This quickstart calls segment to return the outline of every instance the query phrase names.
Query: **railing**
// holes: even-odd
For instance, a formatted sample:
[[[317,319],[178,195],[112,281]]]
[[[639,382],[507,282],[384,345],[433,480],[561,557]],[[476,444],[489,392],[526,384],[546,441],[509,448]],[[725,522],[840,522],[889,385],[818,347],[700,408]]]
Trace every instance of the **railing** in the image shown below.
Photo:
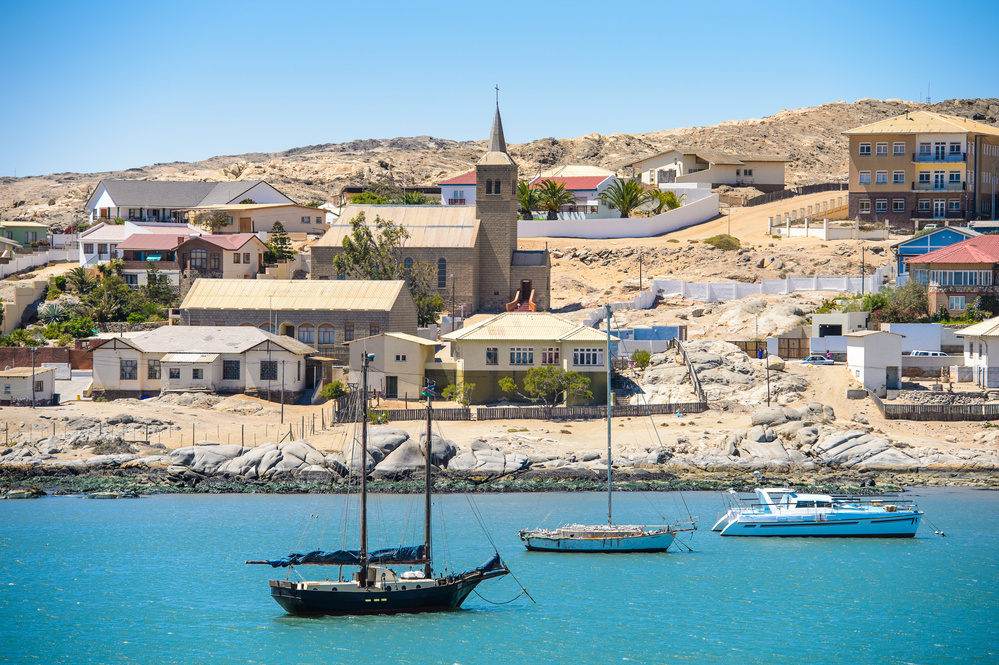
[[[507,312],[515,311],[519,305],[520,299],[520,291],[518,290],[512,302],[506,303],[505,308]]]
[[[535,302],[535,291],[536,290],[532,289],[529,299],[528,304],[529,302],[529,309],[532,313],[537,311],[537,306]]]
[[[957,163],[966,161],[967,157],[967,153],[948,153],[942,156],[938,156],[934,153],[912,153],[912,161],[916,163],[930,163],[934,162],[943,163]]]
[[[934,405],[912,404],[887,404],[868,389],[868,394],[884,418],[890,420],[937,421],[986,421],[999,420],[999,404],[989,403],[966,405]]]
[[[809,185],[788,189],[761,195],[750,199],[745,202],[745,207],[755,206],[769,203],[797,196],[827,191],[839,191],[848,190],[848,183],[818,183],[820,184]]]
[[[688,370],[688,374],[691,380],[695,395],[700,403],[707,404],[707,399],[694,369],[683,344],[679,340],[675,338],[671,340],[668,348],[678,350],[681,355]]]
[[[448,201],[448,205],[466,205],[466,200],[465,198],[455,199],[449,198]]]
[[[953,182],[939,183],[927,183],[913,182],[911,187],[912,191],[964,191],[966,187],[966,183],[962,181],[959,183]]]
[[[605,419],[607,415],[607,406],[524,406],[522,407],[480,407],[476,409],[476,420],[563,420],[576,419],[580,420],[597,419]],[[638,417],[652,414],[656,415],[680,413],[699,413],[707,410],[707,404],[703,402],[637,405],[615,405],[612,410],[612,417]]]

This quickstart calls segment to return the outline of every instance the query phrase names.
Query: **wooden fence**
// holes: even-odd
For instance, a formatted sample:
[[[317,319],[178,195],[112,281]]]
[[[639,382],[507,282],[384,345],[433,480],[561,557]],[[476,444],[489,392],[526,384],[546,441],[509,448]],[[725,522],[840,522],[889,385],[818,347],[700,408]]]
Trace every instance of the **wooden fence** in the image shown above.
[[[406,421],[425,420],[427,415],[425,408],[413,408],[409,409],[371,409],[371,412],[374,416],[385,415],[389,421]],[[467,421],[472,420],[471,409],[467,408],[433,408],[433,419],[439,421]]]
[[[605,419],[607,414],[606,406],[584,406],[562,407],[525,406],[523,407],[481,407],[476,410],[477,420],[506,420],[529,419],[552,420],[572,420]],[[612,410],[612,417],[639,417],[649,415],[684,413],[699,413],[708,410],[707,402],[692,402],[688,403],[653,404],[649,405],[615,405]]]
[[[868,391],[869,396],[885,419],[894,420],[929,421],[986,421],[999,420],[999,404],[945,405],[901,404],[885,404],[874,392]]]

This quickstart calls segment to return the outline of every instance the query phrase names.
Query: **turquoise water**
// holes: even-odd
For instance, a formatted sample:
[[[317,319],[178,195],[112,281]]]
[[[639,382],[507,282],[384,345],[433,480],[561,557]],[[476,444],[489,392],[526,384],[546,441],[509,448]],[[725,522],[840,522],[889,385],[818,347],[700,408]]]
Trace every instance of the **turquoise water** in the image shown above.
[[[507,563],[536,599],[493,606],[473,594],[462,611],[435,615],[308,619],[287,617],[268,596],[269,567],[243,565],[243,560],[284,554],[293,549],[339,546],[344,538],[343,497],[244,495],[209,496],[169,495],[130,500],[97,501],[66,497],[0,503],[0,660],[13,663],[500,663],[513,662],[622,663],[914,663],[999,662],[999,555],[999,492],[919,489],[918,503],[949,537],[937,538],[925,524],[914,540],[724,539],[708,531],[723,507],[717,492],[684,495],[703,528],[687,541],[695,552],[642,555],[560,555],[523,552],[515,532],[550,515],[598,522],[607,504],[600,493],[481,495],[473,499]],[[460,570],[483,562],[491,551],[464,496],[439,497],[445,519],[437,521],[437,552]],[[372,546],[389,546],[417,538],[419,499],[377,495],[371,499],[373,522],[384,538],[373,538]],[[619,494],[615,504],[616,518],[649,520],[657,507],[675,513],[673,495]],[[479,587],[485,599],[505,602],[519,592],[509,577]]]

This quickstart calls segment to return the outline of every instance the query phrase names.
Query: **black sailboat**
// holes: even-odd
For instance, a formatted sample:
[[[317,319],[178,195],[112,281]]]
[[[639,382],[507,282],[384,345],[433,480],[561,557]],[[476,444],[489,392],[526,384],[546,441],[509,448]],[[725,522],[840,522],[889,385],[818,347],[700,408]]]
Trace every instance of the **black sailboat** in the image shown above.
[[[308,565],[357,566],[356,574],[345,580],[342,575],[338,580],[307,581],[269,580],[271,597],[291,615],[356,615],[435,612],[457,609],[481,581],[509,574],[496,551],[483,565],[459,574],[434,577],[431,528],[432,392],[427,391],[427,424],[425,458],[424,542],[420,545],[370,551],[368,545],[366,470],[363,465],[367,455],[367,372],[373,353],[363,358],[362,382],[363,396],[361,441],[360,534],[359,550],[315,551],[303,554],[290,554],[282,559],[246,562],[250,564],[268,564],[275,568]],[[392,566],[419,566],[423,569],[397,573]]]

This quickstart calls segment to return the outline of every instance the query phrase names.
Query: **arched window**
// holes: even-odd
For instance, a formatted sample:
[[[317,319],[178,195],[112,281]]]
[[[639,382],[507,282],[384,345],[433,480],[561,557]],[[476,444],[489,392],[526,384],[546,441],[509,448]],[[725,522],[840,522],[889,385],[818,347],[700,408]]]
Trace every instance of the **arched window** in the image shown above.
[[[313,344],[315,337],[314,338],[315,329],[313,325],[309,324],[301,324],[298,328],[298,340],[303,343],[308,344]]]
[[[273,324],[268,323],[266,324],[259,325],[260,329],[273,334],[275,332],[275,328]]]
[[[196,249],[191,252],[189,269],[207,269],[207,250]]]
[[[318,327],[318,344],[325,344],[330,345],[335,343],[335,330],[333,326],[329,324],[323,324]]]
[[[439,258],[437,266],[437,278],[438,288],[442,289],[447,287],[447,263],[445,258]]]
[[[501,180],[497,179],[495,182],[494,189],[494,194],[498,194],[497,195],[501,193]]]
[[[486,180],[486,194],[492,194],[493,192],[493,181],[491,180]]]
[[[254,327],[254,324],[246,322],[240,324],[240,327]]]
[[[413,277],[412,272],[414,263],[412,258],[408,257],[404,259],[404,275],[407,286],[411,288],[413,285]]]

